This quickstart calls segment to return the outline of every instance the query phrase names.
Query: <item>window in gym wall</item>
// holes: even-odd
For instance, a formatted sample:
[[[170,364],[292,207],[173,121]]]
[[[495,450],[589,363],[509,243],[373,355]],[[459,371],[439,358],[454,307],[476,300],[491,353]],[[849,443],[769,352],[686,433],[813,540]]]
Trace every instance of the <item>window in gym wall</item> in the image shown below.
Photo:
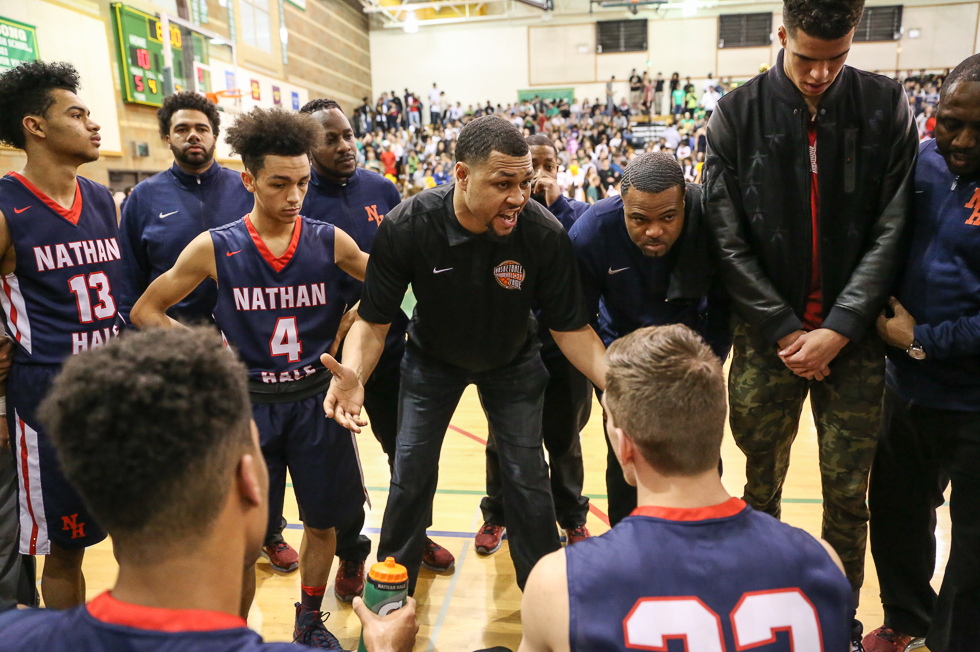
[[[240,20],[243,41],[247,45],[271,52],[271,30],[269,12],[269,0],[239,0]]]
[[[719,48],[729,48],[767,46],[771,45],[772,33],[772,12],[759,13],[719,15]]]
[[[633,20],[597,21],[596,26],[596,34],[597,54],[607,53],[647,51],[647,19],[635,19]]]
[[[895,6],[882,6],[866,7],[859,23],[855,31],[854,42],[890,41],[897,40],[901,38],[903,6],[897,5]]]

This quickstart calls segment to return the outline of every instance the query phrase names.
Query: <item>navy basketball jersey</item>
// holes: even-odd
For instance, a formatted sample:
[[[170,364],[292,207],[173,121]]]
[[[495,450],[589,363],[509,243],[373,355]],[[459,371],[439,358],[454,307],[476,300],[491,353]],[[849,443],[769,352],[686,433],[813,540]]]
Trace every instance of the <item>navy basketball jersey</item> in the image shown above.
[[[104,344],[115,331],[116,303],[114,292],[121,288],[124,281],[117,231],[116,208],[109,192],[104,186],[78,176],[74,205],[67,211],[19,174],[12,172],[0,179],[0,210],[4,215],[16,255],[15,270],[1,279],[0,301],[6,320],[7,330],[16,342],[14,361],[27,364],[60,364],[66,357]]]
[[[609,532],[565,549],[569,596],[570,648],[572,652],[599,652],[632,648],[673,652],[733,652],[750,648],[766,652],[828,652],[849,649],[852,617],[852,593],[848,581],[819,542],[808,534],[748,507],[741,499],[733,498],[720,505],[701,509],[675,509],[640,507]]]
[[[296,221],[291,242],[284,254],[277,259],[267,247],[246,215],[243,219],[211,230],[218,278],[218,298],[214,313],[216,323],[228,342],[235,347],[248,368],[250,378],[265,383],[294,382],[326,371],[318,359],[333,343],[346,305],[338,288],[340,280],[345,274],[334,262],[334,226],[301,216]]]

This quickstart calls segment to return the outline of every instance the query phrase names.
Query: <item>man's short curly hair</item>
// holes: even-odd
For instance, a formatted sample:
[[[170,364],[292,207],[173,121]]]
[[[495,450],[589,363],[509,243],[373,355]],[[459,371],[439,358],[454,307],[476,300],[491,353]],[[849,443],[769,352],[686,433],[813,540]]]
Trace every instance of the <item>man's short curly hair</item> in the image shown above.
[[[829,41],[841,39],[857,26],[862,16],[865,4],[864,0],[783,0],[783,22],[789,34],[794,37],[799,29],[813,38]]]
[[[116,539],[169,542],[192,533],[206,534],[222,509],[238,458],[251,447],[250,410],[245,369],[212,328],[160,329],[125,334],[102,347],[68,359],[39,410],[40,419],[54,441],[65,477],[79,492],[95,519]]]
[[[556,158],[558,157],[558,151],[554,142],[546,136],[542,134],[535,134],[525,138],[526,143],[530,147],[540,146],[549,147],[553,150]]]
[[[308,102],[300,109],[300,113],[307,114],[312,114],[317,112],[335,109],[341,111],[343,114],[343,110],[338,102],[334,100],[325,98],[318,98]]]
[[[234,152],[241,156],[244,166],[253,174],[257,174],[263,168],[265,155],[287,156],[297,156],[304,155],[315,146],[321,132],[320,127],[310,115],[288,111],[279,108],[269,109],[256,108],[240,116],[232,127],[228,129],[226,140]]]
[[[22,64],[0,75],[0,142],[19,149],[24,149],[26,145],[26,136],[21,122],[27,116],[45,116],[48,110],[56,101],[50,92],[56,89],[63,89],[77,94],[80,83],[79,75],[71,64],[62,62],[45,63],[39,60]]]
[[[624,169],[621,187],[621,194],[625,197],[631,188],[635,188],[640,192],[656,194],[678,186],[685,192],[686,184],[682,170],[676,159],[664,152],[645,152],[637,155]]]
[[[220,125],[220,113],[214,103],[205,96],[192,91],[181,91],[165,98],[161,107],[157,112],[158,123],[161,139],[169,135],[173,114],[180,110],[195,110],[204,113],[209,120],[213,134],[217,137]]]
[[[494,150],[508,156],[518,157],[525,156],[530,151],[520,131],[506,119],[495,115],[488,115],[473,120],[464,126],[460,132],[456,146],[456,160],[470,164],[480,164],[485,162]]]

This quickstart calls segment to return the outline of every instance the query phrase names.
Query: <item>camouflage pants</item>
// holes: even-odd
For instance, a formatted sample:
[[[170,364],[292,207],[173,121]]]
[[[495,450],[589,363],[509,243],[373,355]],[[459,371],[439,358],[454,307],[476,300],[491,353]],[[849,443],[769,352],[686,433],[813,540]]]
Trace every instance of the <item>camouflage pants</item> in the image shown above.
[[[823,501],[822,535],[840,555],[853,590],[863,584],[869,513],[866,501],[870,469],[876,448],[884,386],[885,346],[874,332],[868,333],[859,343],[848,343],[830,365],[831,375],[822,381],[810,381],[792,373],[777,356],[777,347],[769,343],[743,321],[736,319],[734,327],[733,356],[729,378],[730,422],[735,441],[747,458],[744,500],[754,508],[779,518],[781,494],[804,401],[809,393],[817,432]]]

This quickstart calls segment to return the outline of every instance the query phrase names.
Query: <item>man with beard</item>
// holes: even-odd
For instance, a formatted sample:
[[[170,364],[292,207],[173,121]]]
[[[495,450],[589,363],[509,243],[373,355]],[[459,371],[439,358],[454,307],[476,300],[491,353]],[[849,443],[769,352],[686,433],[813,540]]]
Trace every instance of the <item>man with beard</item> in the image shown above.
[[[398,432],[393,475],[379,543],[379,559],[392,555],[409,570],[410,592],[414,592],[421,561],[427,515],[436,489],[441,444],[464,388],[475,383],[496,440],[502,475],[504,518],[519,587],[523,587],[536,560],[559,548],[541,432],[542,406],[548,376],[540,357],[532,306],[537,305],[563,355],[599,387],[604,387],[604,346],[590,326],[581,304],[579,283],[571,243],[560,223],[536,202],[529,202],[533,173],[531,152],[520,132],[503,117],[487,116],[468,123],[461,131],[456,149],[455,182],[424,191],[401,203],[380,225],[369,262],[358,315],[343,346],[343,366],[326,354],[321,359],[334,375],[323,406],[327,415],[356,432],[366,423],[360,417],[365,385],[382,353],[387,332],[411,283],[417,302],[402,367]]]
[[[880,436],[872,466],[869,495],[871,548],[879,581],[885,623],[863,639],[867,652],[900,652],[922,640],[934,652],[956,652],[976,649],[980,628],[980,476],[980,286],[980,55],[973,55],[957,66],[944,83],[936,120],[936,138],[921,143],[915,173],[912,247],[902,266],[905,274],[888,312],[877,319],[877,330],[889,347]],[[952,521],[949,556],[938,597],[931,584],[936,566],[936,509],[943,504],[945,487],[951,486],[949,517]]]
[[[729,332],[730,304],[710,255],[708,226],[702,212],[702,186],[686,183],[679,163],[668,153],[639,153],[625,168],[620,195],[601,200],[587,210],[569,231],[577,258],[586,308],[606,346],[641,327],[681,323],[698,333],[722,362],[727,358],[732,340]],[[606,481],[610,524],[614,526],[633,512],[637,505],[636,488],[628,483],[616,458],[613,444],[607,439]]]
[[[205,231],[238,220],[252,209],[253,199],[243,184],[240,173],[221,166],[213,159],[220,125],[220,115],[213,102],[195,92],[180,92],[166,98],[157,113],[160,134],[174,155],[174,165],[138,184],[124,203],[120,225],[120,246],[127,282],[119,301],[119,317],[128,325],[130,309],[152,281],[173,267],[180,253],[196,236]],[[217,295],[216,282],[209,278],[167,312],[170,316],[185,323],[211,322]],[[263,553],[277,571],[290,572],[298,568],[298,553],[282,539],[280,528],[266,543]]]
[[[362,251],[370,253],[379,226],[387,214],[400,203],[401,197],[395,185],[384,177],[366,169],[356,167],[354,134],[350,124],[339,105],[332,99],[316,99],[303,106],[300,112],[312,115],[323,129],[323,138],[310,154],[311,177],[301,214],[336,225],[350,235]],[[383,353],[373,374],[365,388],[365,408],[371,420],[372,431],[392,465],[394,459],[401,363],[405,348],[405,335],[408,317],[399,308],[388,331]],[[337,528],[337,557],[341,560],[335,579],[334,592],[340,600],[350,601],[364,589],[364,565],[371,548],[370,539],[360,534],[365,518],[363,507],[351,522]],[[455,560],[450,552],[427,537],[424,546],[423,563],[432,570],[445,571],[453,567]],[[347,307],[356,306],[364,284],[348,276],[342,283]],[[334,345],[335,349],[358,313],[355,307],[349,309]]]
[[[580,435],[591,414],[591,385],[588,379],[564,357],[543,323],[541,311],[535,310],[539,322],[538,335],[541,342],[541,356],[550,377],[545,390],[542,417],[543,440],[549,455],[550,483],[559,525],[565,532],[567,544],[572,544],[589,537],[586,520],[589,509],[589,498],[582,495],[584,472]],[[545,135],[537,134],[525,138],[530,150],[534,172],[531,187],[531,198],[547,208],[568,232],[578,217],[588,210],[589,204],[563,196],[557,181],[558,153],[553,142]],[[499,549],[504,532],[500,465],[494,433],[490,430],[486,452],[487,495],[480,501],[484,522],[474,540],[475,549],[482,554],[491,554]]]

